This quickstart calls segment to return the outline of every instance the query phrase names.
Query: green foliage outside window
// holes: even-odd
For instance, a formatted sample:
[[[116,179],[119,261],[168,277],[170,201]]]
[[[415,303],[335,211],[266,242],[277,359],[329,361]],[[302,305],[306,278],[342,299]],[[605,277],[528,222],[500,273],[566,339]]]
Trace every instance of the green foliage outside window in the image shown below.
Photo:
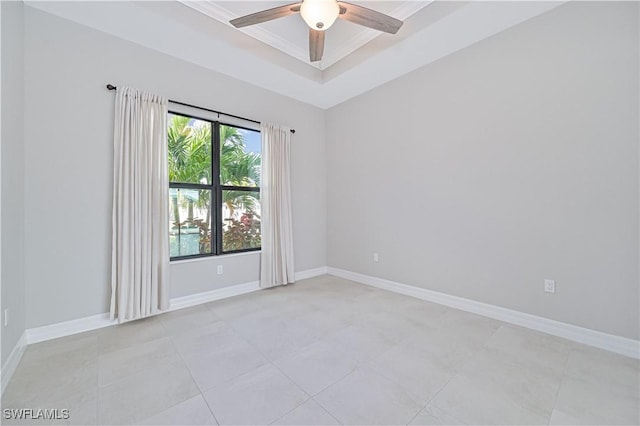
[[[260,186],[261,155],[257,153],[246,151],[242,130],[231,126],[220,125],[220,183],[222,187],[222,229],[223,252],[228,251],[259,248],[261,243],[260,228],[260,212],[259,192],[236,190],[224,190],[225,186],[251,187],[256,188]],[[212,161],[211,134],[213,125],[209,122],[178,115],[170,114],[168,126],[168,173],[170,182],[177,183],[212,185]],[[215,249],[212,245],[215,228],[211,223],[212,198],[216,193],[210,189],[172,189],[170,193],[171,219],[170,244],[172,257],[194,254],[214,253]]]

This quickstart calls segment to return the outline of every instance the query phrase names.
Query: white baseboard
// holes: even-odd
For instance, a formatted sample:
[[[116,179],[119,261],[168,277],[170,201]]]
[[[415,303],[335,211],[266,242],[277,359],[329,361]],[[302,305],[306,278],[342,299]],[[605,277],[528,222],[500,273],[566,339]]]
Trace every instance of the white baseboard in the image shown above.
[[[6,361],[2,367],[0,372],[1,380],[1,387],[0,394],[3,394],[15,371],[27,347],[27,343],[26,332],[24,332],[19,339],[10,354]]]
[[[117,324],[117,320],[110,320],[110,313],[104,313],[91,316],[34,328],[26,329],[26,340],[28,344],[36,343],[79,333],[98,329]],[[173,311],[250,292],[259,290],[259,283],[256,281],[248,283],[222,288],[210,291],[171,299],[169,311]]]
[[[111,321],[108,313],[104,313],[91,316],[34,328],[26,329],[26,343],[31,344],[101,328],[117,324],[117,321]],[[171,299],[169,311],[173,311],[206,303],[255,291],[260,290],[259,281],[254,281],[247,283],[231,286],[191,295],[184,296]],[[294,273],[296,280],[301,280],[325,274],[327,270],[326,266]]]
[[[260,289],[258,280],[256,281],[247,283],[223,288],[181,297],[171,299],[171,302],[169,311],[195,306],[213,301],[235,296],[252,292]]]
[[[26,330],[27,343],[32,344],[71,335],[102,328],[112,325],[117,324],[117,321],[111,321],[109,312],[95,315],[39,327],[31,328]]]
[[[296,281],[312,278],[318,276],[327,274],[327,267],[326,266],[307,270],[298,272],[295,273],[295,277]]]
[[[327,273],[339,277],[375,287],[451,307],[546,333],[634,358],[640,359],[640,341],[609,334],[553,320],[455,296],[370,276],[328,266]]]
[[[295,273],[296,280],[302,280],[325,274],[329,274],[379,288],[466,311],[561,337],[635,358],[640,358],[640,342],[635,340],[609,334],[553,320],[459,297],[332,267],[321,267]],[[27,345],[118,324],[117,321],[111,321],[108,313],[91,316],[35,328],[27,329],[2,368],[2,390],[10,379]],[[259,281],[247,283],[171,299],[170,311],[181,309],[259,290]]]

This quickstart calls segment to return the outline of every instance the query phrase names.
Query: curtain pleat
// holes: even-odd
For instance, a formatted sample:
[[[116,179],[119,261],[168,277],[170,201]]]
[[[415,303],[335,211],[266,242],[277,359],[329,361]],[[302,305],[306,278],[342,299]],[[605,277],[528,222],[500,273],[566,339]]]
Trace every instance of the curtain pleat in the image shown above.
[[[115,107],[112,235],[111,318],[123,322],[151,315],[169,308],[168,188],[167,165],[167,99],[126,87],[119,87],[116,96]]]
[[[266,123],[262,123],[261,127],[262,143],[261,205],[261,231],[262,237],[260,286],[266,288],[295,282],[293,239],[291,205],[290,168],[290,145],[291,133],[289,128]]]

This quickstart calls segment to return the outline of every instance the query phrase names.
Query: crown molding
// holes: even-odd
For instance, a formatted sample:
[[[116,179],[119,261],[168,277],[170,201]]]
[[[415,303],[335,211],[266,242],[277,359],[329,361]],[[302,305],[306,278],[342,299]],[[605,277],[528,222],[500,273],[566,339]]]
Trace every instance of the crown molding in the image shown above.
[[[324,70],[382,34],[378,31],[361,27],[356,35],[351,37],[347,40],[343,40],[329,51],[325,51],[323,60],[315,63],[309,63],[308,51],[271,31],[267,30],[257,25],[236,29],[299,60],[320,70]],[[237,17],[233,12],[211,0],[201,1],[178,0],[179,2],[224,24],[233,28],[228,22]],[[432,1],[405,1],[392,10],[389,14],[403,21],[431,3]]]
[[[325,57],[322,62],[322,69],[325,69],[332,65],[381,35],[383,34],[378,31],[362,27],[357,35],[349,40],[339,44],[337,48],[325,53]],[[432,1],[410,1],[404,2],[398,7],[393,10],[390,15],[403,21],[431,3]]]
[[[309,63],[308,52],[286,39],[278,35],[259,26],[250,26],[236,29],[279,50],[301,61],[316,68],[321,69],[320,63]],[[222,6],[211,1],[199,1],[177,0],[181,3],[222,23],[230,27],[235,28],[228,22],[238,16]]]

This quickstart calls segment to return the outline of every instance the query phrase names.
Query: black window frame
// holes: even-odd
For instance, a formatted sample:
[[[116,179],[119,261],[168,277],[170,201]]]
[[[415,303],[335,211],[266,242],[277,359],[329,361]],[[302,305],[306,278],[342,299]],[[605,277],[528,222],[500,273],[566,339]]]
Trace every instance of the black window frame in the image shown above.
[[[172,114],[206,122],[212,126],[211,135],[211,147],[212,151],[211,156],[211,184],[189,183],[173,182],[169,181],[169,188],[199,190],[209,190],[211,195],[211,222],[212,232],[211,253],[201,253],[189,255],[175,256],[170,256],[170,261],[174,261],[190,259],[212,257],[230,254],[260,251],[260,247],[223,251],[223,238],[222,197],[223,191],[228,190],[243,192],[255,192],[260,193],[260,187],[240,186],[222,185],[220,182],[220,159],[221,149],[220,126],[226,126],[261,133],[260,130],[255,129],[208,118],[188,113],[185,113],[173,110],[169,110],[168,115]]]

